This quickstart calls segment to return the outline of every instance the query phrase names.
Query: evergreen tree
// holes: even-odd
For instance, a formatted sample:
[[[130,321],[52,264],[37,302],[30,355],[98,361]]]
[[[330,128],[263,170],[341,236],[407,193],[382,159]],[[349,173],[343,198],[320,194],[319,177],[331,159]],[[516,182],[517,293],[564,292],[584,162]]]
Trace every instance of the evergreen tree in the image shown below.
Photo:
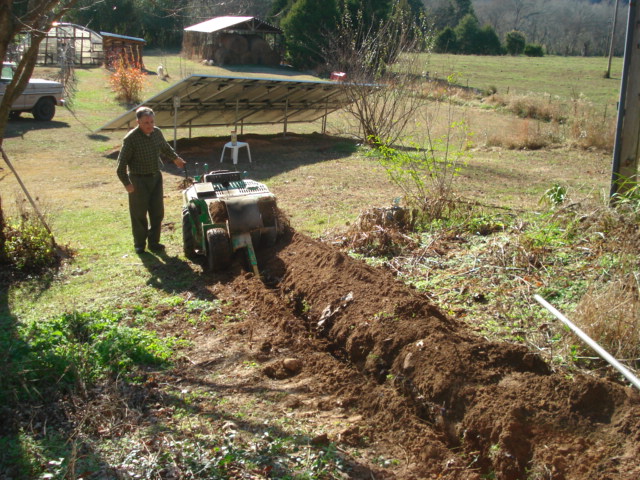
[[[523,53],[526,43],[525,35],[521,31],[514,30],[507,33],[505,37],[505,45],[507,53],[511,55],[518,55]]]
[[[458,53],[459,48],[456,35],[454,29],[450,27],[446,27],[441,31],[439,33],[436,37],[434,45],[434,50],[438,53]]]
[[[459,53],[468,54],[475,54],[480,53],[481,35],[481,30],[477,18],[471,14],[467,14],[454,29],[458,43],[459,49]]]
[[[376,30],[378,25],[389,17],[393,6],[390,0],[345,0],[340,13],[344,14],[347,13],[350,17],[354,19],[358,18],[362,23],[361,27],[365,31],[372,29]]]
[[[69,12],[65,19],[70,22],[85,26],[93,30],[143,38],[153,47],[161,47],[180,46],[182,39],[183,20],[181,16],[177,14],[185,4],[185,0],[147,0],[143,1],[125,0],[115,0],[108,2],[96,2],[92,0],[81,0],[77,8]]]
[[[269,12],[267,19],[276,25],[279,25],[281,21],[286,15],[290,9],[293,3],[293,0],[273,0]]]
[[[500,41],[499,37],[495,31],[490,25],[485,25],[480,31],[478,37],[478,49],[477,53],[485,55],[501,55],[505,52]]]
[[[108,2],[96,2],[92,0],[82,0],[77,4],[77,8],[67,14],[66,20],[70,22],[85,26],[95,31],[104,31],[121,35],[142,37],[142,31],[140,19],[137,15],[133,0],[115,0]]]
[[[306,69],[313,68],[323,63],[323,53],[326,49],[330,35],[337,30],[337,24],[339,17],[339,11],[335,0],[297,0],[283,19],[280,25],[284,33],[288,57],[293,66],[300,69]]]
[[[458,23],[466,16],[471,15],[477,17],[473,8],[472,0],[453,0],[454,7],[455,13],[456,11],[455,18]]]

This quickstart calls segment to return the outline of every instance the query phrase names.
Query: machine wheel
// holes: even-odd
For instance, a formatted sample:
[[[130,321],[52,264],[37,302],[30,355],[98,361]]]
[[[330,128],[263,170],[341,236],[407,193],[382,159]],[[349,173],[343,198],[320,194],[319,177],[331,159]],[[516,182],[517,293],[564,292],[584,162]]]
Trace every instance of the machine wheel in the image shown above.
[[[214,272],[224,270],[230,266],[232,257],[232,250],[228,236],[225,230],[220,228],[207,230],[207,256],[208,270]]]
[[[39,121],[50,121],[54,117],[55,113],[55,103],[53,99],[47,97],[39,99],[35,106],[33,107],[32,112],[35,119]]]
[[[193,232],[192,221],[191,223],[189,211],[185,210],[182,216],[182,224],[183,246],[184,253],[187,258],[191,258],[195,256],[196,252],[196,244]]]

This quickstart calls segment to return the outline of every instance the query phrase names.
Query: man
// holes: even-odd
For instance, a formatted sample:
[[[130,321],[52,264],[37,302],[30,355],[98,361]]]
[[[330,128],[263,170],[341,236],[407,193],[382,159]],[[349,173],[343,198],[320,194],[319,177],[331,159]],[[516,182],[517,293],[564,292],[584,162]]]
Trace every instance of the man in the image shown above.
[[[176,154],[172,147],[168,144],[159,128],[155,127],[155,119],[153,110],[147,107],[141,107],[136,110],[136,115],[138,126],[129,132],[124,138],[121,150],[118,159],[117,174],[129,195],[129,209],[131,220],[135,251],[139,254],[145,253],[146,245],[152,251],[160,251],[165,248],[160,242],[161,225],[164,215],[163,192],[163,185],[162,176],[159,169],[161,160],[161,156],[170,159],[180,168],[184,167],[186,162]]]

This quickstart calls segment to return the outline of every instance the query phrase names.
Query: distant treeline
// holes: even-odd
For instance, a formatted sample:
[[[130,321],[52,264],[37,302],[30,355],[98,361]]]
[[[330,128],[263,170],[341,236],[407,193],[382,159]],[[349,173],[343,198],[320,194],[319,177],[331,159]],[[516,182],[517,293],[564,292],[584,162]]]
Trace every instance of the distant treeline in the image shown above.
[[[437,50],[452,52],[488,54],[513,53],[513,32],[517,32],[516,53],[523,53],[526,46],[536,46],[547,54],[596,56],[608,54],[616,0],[322,0],[323,7],[335,5],[338,12],[361,9],[370,15],[369,22],[383,21],[392,10],[392,6],[398,2],[411,11],[416,18],[423,16],[433,32]],[[278,26],[287,25],[285,20],[292,10],[316,9],[315,3],[307,0],[111,0],[107,2],[80,0],[78,7],[64,19],[96,30],[144,38],[151,47],[176,48],[181,45],[183,28],[216,16],[229,15],[248,15],[258,17]],[[622,56],[629,0],[620,0],[615,38],[615,53]],[[523,36],[525,47],[518,49]],[[308,25],[312,31],[317,25]]]

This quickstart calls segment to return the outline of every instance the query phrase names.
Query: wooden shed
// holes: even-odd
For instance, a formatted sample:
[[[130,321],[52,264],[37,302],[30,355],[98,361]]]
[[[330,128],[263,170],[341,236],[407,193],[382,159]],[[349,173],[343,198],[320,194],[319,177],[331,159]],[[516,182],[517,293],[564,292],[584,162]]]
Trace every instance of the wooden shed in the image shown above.
[[[182,54],[189,58],[213,65],[238,65],[242,64],[265,65],[279,65],[281,61],[283,48],[282,33],[280,29],[254,17],[244,16],[224,16],[211,19],[184,29]]]
[[[112,66],[115,61],[122,59],[128,64],[144,68],[143,59],[143,48],[146,43],[145,39],[134,37],[126,36],[105,32],[101,32],[104,55],[104,64],[108,67]]]

